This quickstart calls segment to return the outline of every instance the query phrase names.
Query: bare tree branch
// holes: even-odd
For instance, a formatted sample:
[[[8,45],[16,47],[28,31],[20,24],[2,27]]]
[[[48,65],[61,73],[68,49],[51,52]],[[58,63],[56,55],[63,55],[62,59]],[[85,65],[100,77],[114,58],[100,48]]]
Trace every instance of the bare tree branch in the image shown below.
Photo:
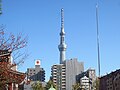
[[[11,50],[13,57],[13,62],[16,63],[18,64],[16,65],[20,64],[20,61],[22,64],[23,60],[24,59],[26,59],[24,58],[28,56],[27,54],[23,54],[25,53],[21,50],[26,47],[28,42],[27,41],[27,37],[23,37],[25,36],[21,33],[19,33],[16,37],[15,35],[11,33],[9,35],[5,32],[5,28],[2,24],[0,27],[0,50]]]

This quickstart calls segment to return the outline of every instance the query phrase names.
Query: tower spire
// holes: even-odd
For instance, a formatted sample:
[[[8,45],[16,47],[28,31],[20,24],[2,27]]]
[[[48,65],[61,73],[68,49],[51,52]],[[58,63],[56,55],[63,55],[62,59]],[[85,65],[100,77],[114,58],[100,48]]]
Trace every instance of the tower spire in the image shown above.
[[[60,44],[58,46],[60,53],[60,64],[62,64],[65,60],[66,59],[65,56],[66,46],[65,41],[65,37],[64,24],[64,16],[63,7],[61,10],[61,26],[60,39]]]
[[[64,34],[65,36],[64,25],[64,12],[62,7],[61,12],[61,33],[59,34],[63,35]]]
[[[61,28],[64,28],[64,16],[63,7],[61,10]]]

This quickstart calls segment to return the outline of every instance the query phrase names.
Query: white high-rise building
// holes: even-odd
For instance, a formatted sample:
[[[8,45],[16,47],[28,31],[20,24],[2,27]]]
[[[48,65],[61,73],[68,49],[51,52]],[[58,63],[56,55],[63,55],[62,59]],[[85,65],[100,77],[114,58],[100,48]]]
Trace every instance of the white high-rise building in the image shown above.
[[[52,76],[54,84],[56,85],[58,90],[66,90],[66,68],[64,64],[59,64],[57,65],[53,65],[51,69],[52,69]]]

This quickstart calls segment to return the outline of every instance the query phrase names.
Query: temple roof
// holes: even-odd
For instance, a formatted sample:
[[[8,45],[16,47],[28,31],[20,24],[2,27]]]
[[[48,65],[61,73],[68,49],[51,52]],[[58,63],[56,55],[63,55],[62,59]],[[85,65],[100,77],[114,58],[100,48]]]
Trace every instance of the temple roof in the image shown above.
[[[54,89],[52,84],[51,87],[49,90],[56,90],[55,87]]]

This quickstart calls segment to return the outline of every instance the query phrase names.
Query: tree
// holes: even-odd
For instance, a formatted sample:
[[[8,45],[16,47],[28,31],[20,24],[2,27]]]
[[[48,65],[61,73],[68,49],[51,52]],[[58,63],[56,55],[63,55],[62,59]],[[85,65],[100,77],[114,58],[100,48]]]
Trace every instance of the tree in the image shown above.
[[[11,53],[13,57],[12,56],[13,62],[14,64],[21,65],[19,64],[24,63],[25,58],[29,55],[25,52],[23,54],[23,50],[21,54],[21,50],[25,47],[26,47],[28,42],[27,41],[27,37],[22,37],[25,36],[21,33],[19,33],[16,37],[15,35],[11,33],[8,35],[9,34],[5,32],[5,29],[3,25],[1,25],[0,28],[0,50],[10,50]]]
[[[72,90],[81,90],[81,86],[80,83],[76,83],[75,85],[72,85]]]
[[[42,82],[41,84],[38,80],[37,82],[32,84],[32,86],[33,90],[44,90],[43,86],[42,88]]]
[[[99,78],[95,78],[97,79],[93,82],[93,90],[99,90],[99,86],[100,82]]]
[[[27,46],[27,40],[25,36],[25,38],[21,35],[23,34],[19,34],[16,36],[13,34],[12,33],[8,35],[5,31],[5,28],[2,26],[0,26],[0,86],[1,90],[3,90],[4,87],[10,83],[19,83],[23,80],[25,76],[24,73],[16,72],[18,71],[13,70],[13,66],[14,67],[17,65],[19,65],[24,62],[24,61],[27,56],[27,54],[21,53],[22,51],[20,50]],[[11,56],[13,56],[12,62],[9,60],[11,60]]]
[[[55,88],[57,90],[57,88],[53,81],[51,80],[50,79],[47,83],[46,87],[44,88],[47,90],[49,90],[49,87],[50,89],[52,84],[53,88]]]

